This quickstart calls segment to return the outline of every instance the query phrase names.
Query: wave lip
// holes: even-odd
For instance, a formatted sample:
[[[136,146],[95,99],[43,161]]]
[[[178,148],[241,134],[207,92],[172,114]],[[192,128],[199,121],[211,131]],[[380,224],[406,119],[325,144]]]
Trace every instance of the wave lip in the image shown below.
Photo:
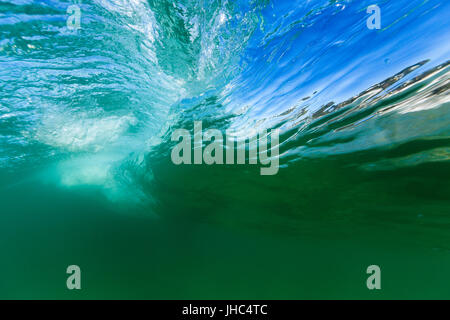
[[[80,4],[82,13],[81,28],[76,33],[66,29],[67,2],[38,3],[25,1],[7,1],[0,9],[0,142],[1,168],[18,165],[60,163],[57,172],[65,186],[85,185],[125,186],[144,184],[153,179],[152,162],[157,160],[155,149],[166,157],[171,133],[196,121],[203,121],[208,128],[232,132],[234,136],[248,136],[269,129],[280,129],[282,169],[289,170],[292,163],[310,159],[324,159],[359,153],[367,156],[367,162],[357,164],[365,168],[387,168],[389,160],[397,167],[414,165],[431,161],[447,161],[449,49],[446,40],[450,31],[445,24],[449,2],[387,1],[382,6],[383,27],[380,31],[369,30],[366,25],[368,1],[192,1],[95,0]],[[412,143],[415,147],[394,157],[395,151]],[[377,152],[392,152],[391,159],[381,159]]]

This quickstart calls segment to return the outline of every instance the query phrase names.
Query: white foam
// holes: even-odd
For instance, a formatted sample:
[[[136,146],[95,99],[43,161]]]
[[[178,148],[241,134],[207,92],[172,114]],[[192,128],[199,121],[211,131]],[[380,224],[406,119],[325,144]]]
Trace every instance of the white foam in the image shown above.
[[[43,124],[39,129],[36,137],[38,141],[54,147],[63,148],[72,151],[92,151],[96,152],[101,150],[115,142],[133,125],[137,124],[137,120],[133,115],[119,116],[109,116],[101,118],[87,118],[83,117],[73,118],[77,115],[68,116],[64,114],[52,114],[43,119]]]

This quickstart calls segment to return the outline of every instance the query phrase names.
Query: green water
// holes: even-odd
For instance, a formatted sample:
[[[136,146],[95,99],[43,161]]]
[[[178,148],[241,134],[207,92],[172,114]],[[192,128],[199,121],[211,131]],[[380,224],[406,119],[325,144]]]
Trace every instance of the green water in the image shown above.
[[[450,172],[448,164],[434,164],[396,172],[363,174],[337,160],[298,164],[296,177],[302,177],[302,184],[291,182],[292,176],[281,173],[256,185],[244,180],[261,179],[251,173],[242,177],[242,171],[198,167],[181,175],[174,166],[160,167],[156,178],[165,181],[158,186],[159,218],[149,218],[145,208],[123,208],[112,204],[96,188],[61,189],[29,179],[28,174],[12,176],[10,186],[2,189],[2,211],[0,229],[2,260],[1,298],[50,299],[106,298],[167,299],[267,299],[362,298],[366,299],[397,298],[444,298],[449,296],[450,262],[447,204],[448,187],[439,177]],[[72,264],[79,265],[82,271],[82,290],[74,292],[66,289],[66,267]],[[382,273],[382,291],[369,291],[366,286],[366,268],[373,264],[380,265]],[[207,176],[217,183],[197,186],[187,193],[185,184],[193,183],[195,176]],[[222,176],[234,175],[237,184],[225,185]],[[22,177],[27,179],[25,183],[17,183]]]

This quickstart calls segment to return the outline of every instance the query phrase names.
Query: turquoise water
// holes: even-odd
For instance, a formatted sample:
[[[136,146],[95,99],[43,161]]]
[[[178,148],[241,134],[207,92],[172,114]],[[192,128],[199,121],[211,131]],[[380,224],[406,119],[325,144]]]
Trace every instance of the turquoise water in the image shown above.
[[[449,110],[450,4],[446,1],[380,1],[381,30],[367,28],[369,1],[229,1],[102,0],[78,2],[81,15],[79,30],[69,30],[67,8],[73,2],[53,1],[9,0],[0,2],[0,298],[42,299],[115,298],[161,299],[213,299],[450,298],[450,166],[449,161],[450,121]],[[251,136],[267,128],[280,130],[280,171],[274,176],[260,176],[260,165],[173,165],[171,135],[178,129],[193,130],[194,121],[202,121],[203,129],[227,130],[237,136]],[[82,271],[82,291],[70,291],[66,289],[67,265],[79,265]],[[372,292],[366,288],[367,266],[379,264],[382,274],[382,290]]]

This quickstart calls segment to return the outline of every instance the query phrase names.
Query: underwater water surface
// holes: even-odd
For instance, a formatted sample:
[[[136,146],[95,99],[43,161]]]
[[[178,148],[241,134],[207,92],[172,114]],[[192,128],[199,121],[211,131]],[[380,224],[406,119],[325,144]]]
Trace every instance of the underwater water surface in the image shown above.
[[[251,0],[95,0],[76,2],[53,0],[0,0],[0,299],[450,299],[450,1],[441,0]],[[279,129],[279,171],[276,175],[261,176],[259,165],[175,165],[171,159],[172,135],[177,129],[193,130],[195,121],[201,121],[204,128],[231,132],[236,136],[251,136],[263,130]],[[70,291],[66,286],[68,265],[80,265],[83,289]],[[380,265],[382,290],[368,290],[366,268],[371,265]],[[376,4],[381,10],[381,29],[368,29],[368,6]],[[68,6],[78,5],[81,15],[79,30],[68,29]]]

